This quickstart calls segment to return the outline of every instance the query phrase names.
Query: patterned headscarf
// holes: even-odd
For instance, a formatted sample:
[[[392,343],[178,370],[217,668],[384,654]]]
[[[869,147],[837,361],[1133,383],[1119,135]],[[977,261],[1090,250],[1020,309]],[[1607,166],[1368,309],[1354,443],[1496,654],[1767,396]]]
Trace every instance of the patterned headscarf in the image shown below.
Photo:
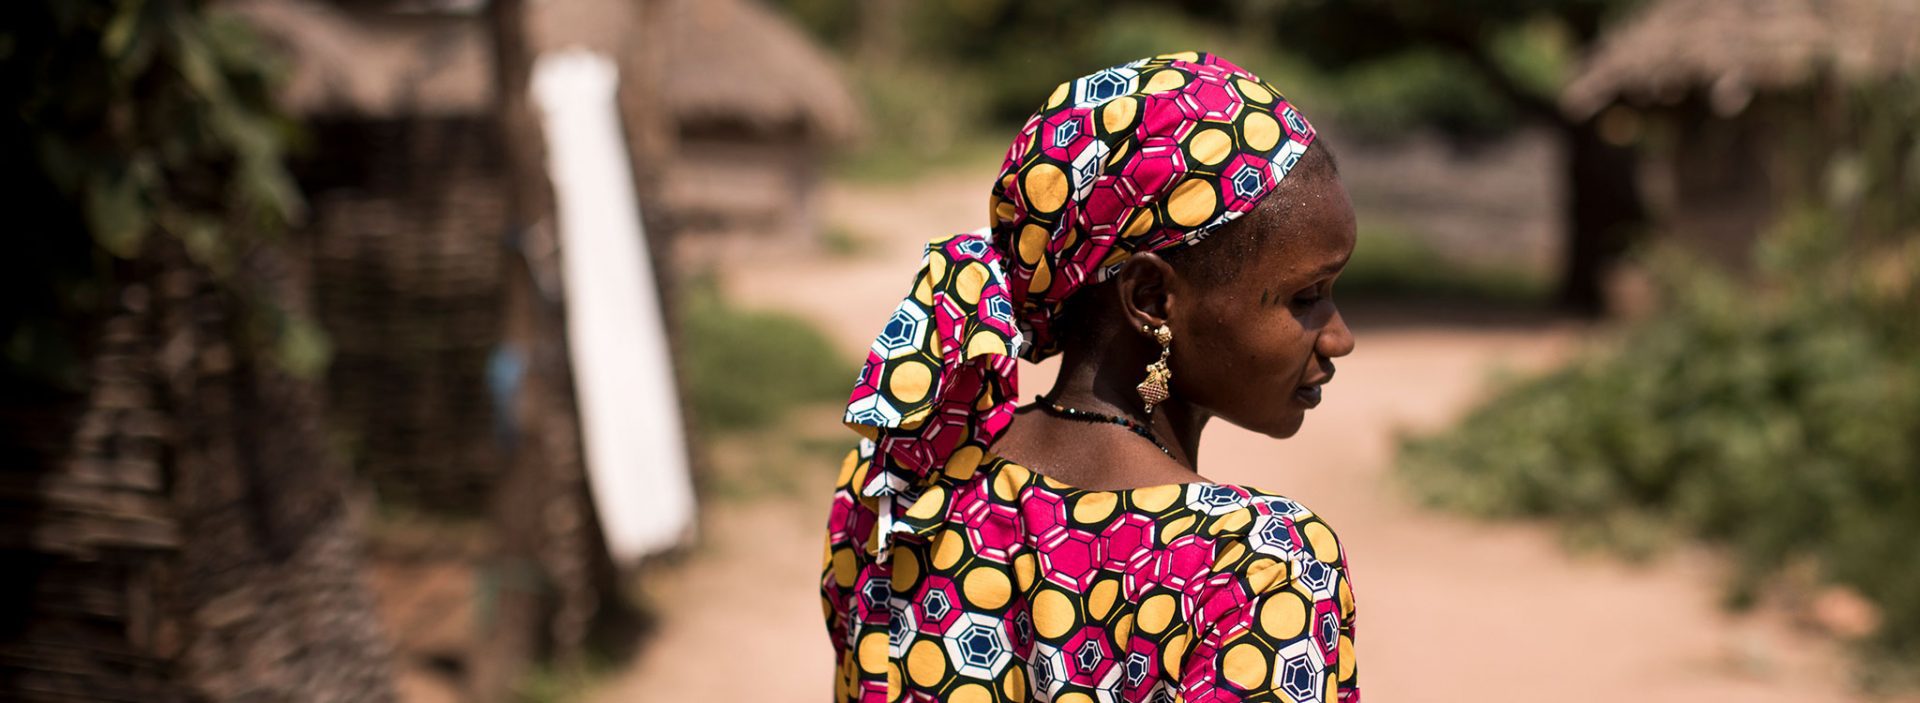
[[[1313,128],[1273,86],[1219,56],[1188,52],[1137,60],[1061,84],[1022,128],[1007,153],[990,199],[991,229],[942,237],[930,242],[910,296],[901,302],[871,347],[848,404],[844,422],[876,444],[874,468],[862,486],[862,495],[884,502],[878,518],[888,524],[901,517],[935,470],[970,477],[981,452],[962,449],[990,444],[1010,423],[1017,397],[1016,355],[1036,362],[1058,351],[1050,325],[1065,300],[1084,285],[1106,279],[1132,254],[1190,244],[1250,210],[1278,185],[1315,139]],[[883,524],[874,544],[880,555],[892,525]]]

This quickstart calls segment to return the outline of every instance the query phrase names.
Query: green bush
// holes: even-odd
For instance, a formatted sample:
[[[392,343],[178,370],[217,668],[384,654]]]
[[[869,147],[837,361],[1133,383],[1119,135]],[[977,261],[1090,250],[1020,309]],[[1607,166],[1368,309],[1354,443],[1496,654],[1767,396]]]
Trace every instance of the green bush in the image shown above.
[[[778,420],[787,409],[806,403],[843,400],[851,390],[857,365],[844,359],[819,332],[803,320],[776,312],[739,309],[726,302],[710,282],[699,282],[689,287],[682,311],[683,372],[697,426],[710,432],[760,428]]]
[[[1769,236],[1759,248],[1757,280],[1743,283],[1676,259],[1656,259],[1654,271],[1663,288],[1660,309],[1626,329],[1617,343],[1591,352],[1564,368],[1511,386],[1446,433],[1408,440],[1401,453],[1400,475],[1430,503],[1488,516],[1548,516],[1564,520],[1577,533],[1616,546],[1649,546],[1648,536],[1693,536],[1727,547],[1740,566],[1731,594],[1744,603],[1790,563],[1815,563],[1824,579],[1853,588],[1877,604],[1883,621],[1871,644],[1895,661],[1920,661],[1920,560],[1912,539],[1920,533],[1920,274],[1920,239],[1870,244],[1837,236],[1827,217],[1804,217]]]

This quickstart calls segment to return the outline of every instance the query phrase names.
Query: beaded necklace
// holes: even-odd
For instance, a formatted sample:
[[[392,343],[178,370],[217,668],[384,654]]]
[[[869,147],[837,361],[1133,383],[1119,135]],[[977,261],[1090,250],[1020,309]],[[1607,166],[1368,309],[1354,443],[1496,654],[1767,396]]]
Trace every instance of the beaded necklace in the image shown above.
[[[1170,450],[1157,439],[1148,427],[1129,418],[1066,407],[1059,404],[1050,398],[1042,397],[1036,399],[1042,409],[1058,417],[1092,423],[1106,423],[1120,426],[1152,442],[1154,446],[1168,456],[1172,456]]]

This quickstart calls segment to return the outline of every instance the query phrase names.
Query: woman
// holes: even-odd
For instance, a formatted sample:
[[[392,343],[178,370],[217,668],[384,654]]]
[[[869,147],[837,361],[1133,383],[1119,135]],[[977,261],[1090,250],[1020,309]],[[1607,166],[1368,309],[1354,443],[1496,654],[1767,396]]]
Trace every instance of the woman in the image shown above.
[[[1197,471],[1201,431],[1214,416],[1280,439],[1294,434],[1353,342],[1330,291],[1354,245],[1354,216],[1330,156],[1310,126],[1273,86],[1219,57],[1189,52],[1143,59],[1062,84],[1015,137],[990,200],[991,229],[933,240],[913,289],[873,344],[845,418],[867,438],[845,463],[834,495],[822,583],[828,625],[840,658],[836,701],[1280,701],[1359,701],[1353,651],[1354,603],[1342,549],[1328,526],[1300,504],[1270,492],[1210,482]],[[1016,410],[1016,356],[1035,361],[1061,352],[1059,381],[1038,403]]]

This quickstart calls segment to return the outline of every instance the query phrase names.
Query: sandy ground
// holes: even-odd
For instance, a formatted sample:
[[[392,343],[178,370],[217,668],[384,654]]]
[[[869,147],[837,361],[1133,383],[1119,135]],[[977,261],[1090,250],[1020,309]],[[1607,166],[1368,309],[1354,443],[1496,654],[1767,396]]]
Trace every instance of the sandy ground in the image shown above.
[[[1550,525],[1476,522],[1419,507],[1391,480],[1390,467],[1396,432],[1441,426],[1484,394],[1490,373],[1540,368],[1562,358],[1579,343],[1581,329],[1554,321],[1477,321],[1362,310],[1348,312],[1359,344],[1298,437],[1281,443],[1222,424],[1208,432],[1202,470],[1214,480],[1253,484],[1290,495],[1328,518],[1350,550],[1359,615],[1357,648],[1363,689],[1371,701],[1758,702],[1866,700],[1848,690],[1846,663],[1832,641],[1797,630],[1776,612],[1734,616],[1719,609],[1718,559],[1687,549],[1642,566],[1607,557],[1566,553]],[[815,589],[830,469],[807,467],[788,493],[710,502],[703,545],[650,582],[650,597],[665,604],[660,629],[632,664],[588,698],[593,701],[819,701],[829,697],[831,658]],[[867,255],[836,260],[751,262],[726,272],[727,290],[745,304],[782,307],[812,318],[852,353],[864,347],[907,286],[918,254],[912,242],[948,228],[966,230],[985,208],[968,185],[986,181],[972,175],[914,185],[913,192],[845,190],[833,194],[828,212],[875,243]],[[1024,373],[1023,394],[1044,390],[1052,372],[1044,367]]]

